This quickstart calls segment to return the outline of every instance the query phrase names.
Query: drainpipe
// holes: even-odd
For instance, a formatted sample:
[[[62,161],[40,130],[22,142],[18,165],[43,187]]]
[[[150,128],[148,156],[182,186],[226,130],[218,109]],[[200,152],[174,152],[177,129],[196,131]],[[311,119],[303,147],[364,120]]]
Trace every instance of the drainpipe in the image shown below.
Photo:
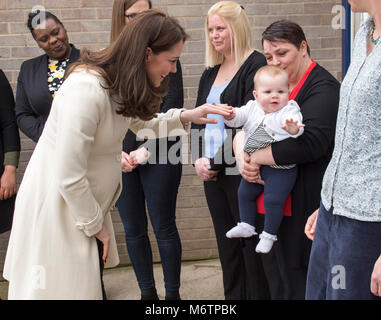
[[[342,0],[342,5],[344,9],[345,22],[345,26],[342,31],[342,78],[344,78],[350,64],[351,58],[352,31],[352,26],[351,19],[352,21],[350,6],[347,0]]]

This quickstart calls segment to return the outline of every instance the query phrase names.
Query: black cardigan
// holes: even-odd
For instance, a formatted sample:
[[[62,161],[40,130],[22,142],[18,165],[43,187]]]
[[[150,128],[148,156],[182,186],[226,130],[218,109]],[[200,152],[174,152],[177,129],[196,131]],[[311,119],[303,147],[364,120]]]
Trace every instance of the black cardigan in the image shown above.
[[[48,83],[47,79],[48,75],[48,56],[45,54],[38,57],[23,62],[20,71],[18,79],[16,97],[16,105],[15,109],[16,113],[17,123],[20,129],[23,133],[34,141],[37,142],[41,135],[46,121],[50,112],[51,106],[53,99],[48,87]],[[72,49],[69,59],[69,65],[79,59],[80,51],[71,45]]]
[[[234,107],[240,107],[244,105],[249,101],[254,99],[252,92],[254,88],[253,79],[258,69],[266,64],[266,59],[261,53],[254,51],[246,60],[235,75],[229,84],[221,94],[221,103],[224,103]],[[214,66],[216,67],[206,69],[202,75],[199,84],[196,106],[199,106],[205,103],[220,67],[220,65]],[[204,139],[204,135],[198,135],[199,130],[203,130],[205,125],[192,124],[191,139],[192,163],[199,158],[204,157],[205,152]],[[225,156],[220,156],[225,154],[225,148],[232,154],[232,148],[231,144],[232,138],[230,132],[234,138],[237,128],[231,128],[225,125],[225,128],[228,129],[228,137],[220,149],[215,156],[216,159],[222,159],[222,164],[215,163],[214,159],[210,159],[212,166],[214,170],[220,170],[228,166],[234,166],[235,162],[227,164]]]
[[[331,158],[334,146],[334,142],[336,123],[339,101],[340,84],[329,72],[319,65],[316,65],[305,82],[295,99],[300,106],[305,126],[303,134],[296,139],[291,138],[272,144],[272,151],[275,162],[279,165],[298,163],[298,176],[292,192],[292,216],[289,221],[282,225],[279,234],[279,240],[287,244],[286,253],[293,266],[307,266],[309,257],[311,242],[304,234],[304,227],[309,215],[319,208],[321,187],[324,173]]]
[[[4,154],[8,152],[20,151],[20,143],[19,132],[16,123],[14,108],[14,98],[13,94],[12,89],[5,75],[1,69],[0,71],[0,178],[2,174],[4,169]]]
[[[153,158],[156,154],[156,163],[168,163],[168,151],[173,145],[179,141],[179,137],[178,136],[174,142],[173,138],[166,138],[146,140],[142,141],[137,139],[137,136],[129,129],[123,142],[123,150],[128,153],[137,149],[144,144],[151,153]],[[184,100],[182,70],[180,61],[177,61],[176,69],[177,69],[176,73],[170,73],[170,78],[168,94],[164,97],[159,111],[164,113],[173,108],[183,108]]]
[[[18,128],[17,128],[14,110],[14,99],[11,87],[3,72],[0,69],[0,178],[4,171],[4,154],[8,152],[20,151],[20,141]],[[12,222],[13,209],[15,197],[9,199],[0,201],[0,233],[9,230]]]

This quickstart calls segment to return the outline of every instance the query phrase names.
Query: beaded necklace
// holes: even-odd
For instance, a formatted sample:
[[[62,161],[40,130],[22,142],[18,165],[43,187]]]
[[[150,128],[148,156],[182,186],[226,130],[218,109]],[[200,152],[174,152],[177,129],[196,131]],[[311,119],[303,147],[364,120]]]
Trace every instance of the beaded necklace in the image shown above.
[[[370,39],[372,44],[377,45],[380,39],[380,35],[377,39],[374,39],[375,24],[373,21],[372,26],[370,33]]]

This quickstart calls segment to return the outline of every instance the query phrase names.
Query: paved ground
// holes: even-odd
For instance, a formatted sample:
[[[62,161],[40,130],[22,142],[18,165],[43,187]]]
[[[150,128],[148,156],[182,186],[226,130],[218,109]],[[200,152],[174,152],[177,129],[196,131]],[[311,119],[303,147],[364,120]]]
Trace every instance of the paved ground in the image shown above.
[[[222,274],[219,259],[214,260],[207,260],[188,262],[182,263],[181,284],[180,293],[182,300],[223,300]],[[132,267],[118,267],[120,268],[109,269],[104,272],[104,279],[106,291],[109,300],[140,300],[140,293]],[[165,291],[163,281],[162,269],[160,264],[154,265],[154,273],[158,294],[161,301],[165,296]],[[0,297],[5,300],[7,296],[7,282],[0,282]]]

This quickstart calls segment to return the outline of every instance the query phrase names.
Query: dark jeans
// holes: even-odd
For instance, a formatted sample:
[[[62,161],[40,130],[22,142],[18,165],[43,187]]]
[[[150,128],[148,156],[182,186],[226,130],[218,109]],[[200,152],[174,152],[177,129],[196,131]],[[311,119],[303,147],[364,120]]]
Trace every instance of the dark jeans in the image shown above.
[[[152,251],[147,232],[147,217],[145,205],[146,200],[150,218],[157,241],[163,270],[166,291],[178,291],[180,286],[181,257],[182,253],[181,243],[177,228],[175,219],[177,194],[182,172],[182,165],[149,164],[139,166],[132,172],[123,174],[123,189],[117,205],[124,227],[128,253],[135,272],[140,289],[147,290],[155,287],[153,270]]]
[[[204,189],[210,213],[212,218],[217,241],[218,251],[222,269],[225,299],[232,300],[269,299],[269,292],[263,275],[264,271],[260,260],[255,258],[255,250],[256,240],[251,238],[247,239],[227,239],[226,232],[236,225],[239,221],[238,202],[237,192],[241,177],[240,175],[226,175],[221,171],[218,176],[218,181],[212,181],[204,182]]]
[[[371,276],[375,263],[381,253],[381,222],[368,222],[360,221],[333,214],[334,209],[330,209],[328,213],[322,204],[320,207],[316,229],[312,247],[308,271],[307,282],[306,299],[313,300],[381,300],[370,292]]]
[[[274,235],[278,234],[278,230],[282,221],[284,204],[295,183],[297,175],[297,167],[290,169],[278,169],[267,166],[262,166],[260,171],[262,179],[266,182],[264,186],[254,183],[250,183],[243,179],[242,179],[238,190],[239,208],[240,218],[241,222],[245,222],[253,226],[255,225],[255,219],[257,211],[256,204],[257,197],[264,191],[264,205],[266,213],[264,231],[270,234]]]

